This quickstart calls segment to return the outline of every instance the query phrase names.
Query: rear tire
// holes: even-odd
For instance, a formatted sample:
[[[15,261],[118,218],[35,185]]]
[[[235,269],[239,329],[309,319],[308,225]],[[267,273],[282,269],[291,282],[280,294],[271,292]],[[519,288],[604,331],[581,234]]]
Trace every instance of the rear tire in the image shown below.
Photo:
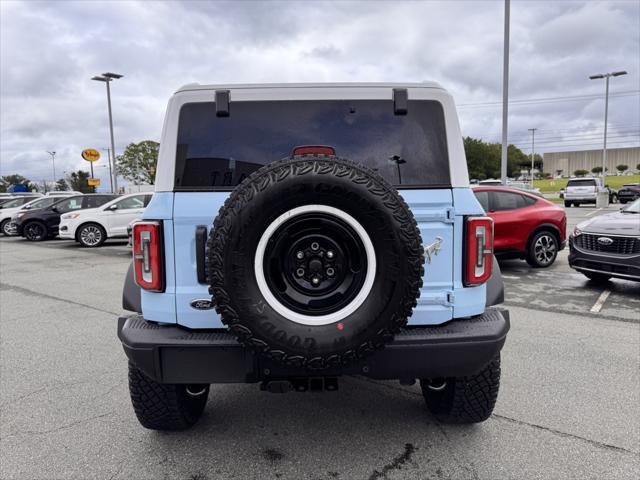
[[[133,364],[129,361],[129,387],[131,399],[136,416],[143,427],[154,430],[184,430],[194,425],[201,416],[207,401],[209,390],[209,385],[196,385],[162,384],[156,382],[147,376]]]
[[[605,283],[609,281],[611,277],[610,275],[593,272],[580,272],[582,273],[591,281],[592,281],[596,283]]]
[[[564,201],[564,205],[566,209],[567,208],[572,207],[572,202],[566,201]]]
[[[89,248],[94,248],[99,247],[106,241],[107,235],[105,229],[97,223],[88,223],[81,226],[78,230],[76,237],[78,242],[82,247]]]
[[[534,268],[545,268],[550,266],[554,263],[558,253],[559,247],[559,243],[555,234],[548,230],[544,230],[535,234],[529,241],[526,258],[527,263]]]
[[[39,242],[47,239],[50,235],[46,225],[41,222],[37,221],[31,221],[24,225],[23,230],[23,235],[27,240],[35,242]]]
[[[498,355],[478,373],[470,376],[435,380],[420,380],[422,392],[429,410],[438,420],[444,423],[466,424],[477,423],[487,420],[493,412],[498,395],[500,379],[500,356]]]
[[[5,236],[10,236],[10,234],[7,229],[9,228],[10,224],[10,219],[4,219],[0,224],[0,234],[4,235]]]

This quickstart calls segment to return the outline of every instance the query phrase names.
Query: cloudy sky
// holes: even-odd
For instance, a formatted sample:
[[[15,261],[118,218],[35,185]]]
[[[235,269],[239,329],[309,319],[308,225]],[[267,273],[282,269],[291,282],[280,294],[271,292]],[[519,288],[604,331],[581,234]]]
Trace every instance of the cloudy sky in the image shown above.
[[[159,138],[167,99],[181,85],[192,82],[209,83],[372,81],[438,81],[452,92],[457,102],[464,134],[494,141],[500,141],[503,31],[503,2],[464,1],[378,2],[253,2],[85,1],[17,2],[2,0],[0,6],[0,175],[20,173],[34,180],[51,179],[52,169],[47,150],[56,150],[56,175],[88,165],[79,158],[83,147],[105,148],[109,145],[105,85],[89,78],[109,70],[125,75],[112,86],[116,149],[120,154],[127,143]],[[526,129],[536,127],[536,152],[599,148],[603,129],[603,81],[589,81],[589,74],[625,69],[630,74],[611,80],[610,117],[610,146],[640,146],[640,3],[636,1],[529,1],[511,1],[510,141],[530,152],[530,135]],[[95,172],[107,182],[105,162]]]

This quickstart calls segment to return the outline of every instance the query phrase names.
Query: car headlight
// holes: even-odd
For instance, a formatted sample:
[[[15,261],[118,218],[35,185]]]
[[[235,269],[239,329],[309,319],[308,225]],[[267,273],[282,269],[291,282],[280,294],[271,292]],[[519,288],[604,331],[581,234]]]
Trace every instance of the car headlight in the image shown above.
[[[573,231],[572,234],[573,237],[577,237],[581,235],[582,233],[582,231],[576,226]]]
[[[27,212],[23,212],[25,213],[18,213],[12,218],[18,219],[24,216]]]
[[[61,219],[65,219],[66,220],[70,219],[74,219],[80,216],[80,213],[69,213],[61,216]]]

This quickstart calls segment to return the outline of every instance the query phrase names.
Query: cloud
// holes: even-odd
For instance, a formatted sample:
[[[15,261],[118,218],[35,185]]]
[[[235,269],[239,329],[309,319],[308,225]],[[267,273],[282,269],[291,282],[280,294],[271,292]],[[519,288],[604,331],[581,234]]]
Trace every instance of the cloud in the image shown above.
[[[159,138],[167,99],[180,86],[187,83],[226,83],[330,81],[438,81],[452,92],[459,105],[463,134],[499,140],[502,116],[498,102],[501,98],[503,3],[491,1],[423,2],[164,2],[72,2],[26,2],[4,1],[0,3],[0,174],[19,173],[38,179],[51,177],[51,165],[46,150],[56,150],[56,172],[87,167],[79,152],[86,147],[103,148],[109,146],[105,86],[89,78],[110,70],[126,75],[112,84],[116,150],[121,153],[127,143]],[[626,68],[630,75],[612,80],[611,92],[640,91],[640,5],[636,2],[511,2],[510,90],[512,99],[540,99],[603,94],[603,83],[587,80],[589,74]],[[595,148],[602,128],[603,98],[587,97],[570,102],[543,101],[510,106],[510,139],[527,149],[529,128],[539,127],[540,149]],[[610,122],[616,146],[640,144],[640,107],[637,96],[611,97]]]

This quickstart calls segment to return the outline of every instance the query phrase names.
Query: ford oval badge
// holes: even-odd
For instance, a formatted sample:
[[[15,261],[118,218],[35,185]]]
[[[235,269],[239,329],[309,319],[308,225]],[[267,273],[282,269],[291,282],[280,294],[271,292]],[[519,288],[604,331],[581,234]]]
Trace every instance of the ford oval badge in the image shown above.
[[[209,310],[215,308],[211,299],[195,299],[197,300],[193,300],[190,304],[191,307],[198,310]]]
[[[614,240],[608,237],[601,237],[597,238],[597,240],[598,243],[604,246],[608,246],[613,244],[614,242]]]

